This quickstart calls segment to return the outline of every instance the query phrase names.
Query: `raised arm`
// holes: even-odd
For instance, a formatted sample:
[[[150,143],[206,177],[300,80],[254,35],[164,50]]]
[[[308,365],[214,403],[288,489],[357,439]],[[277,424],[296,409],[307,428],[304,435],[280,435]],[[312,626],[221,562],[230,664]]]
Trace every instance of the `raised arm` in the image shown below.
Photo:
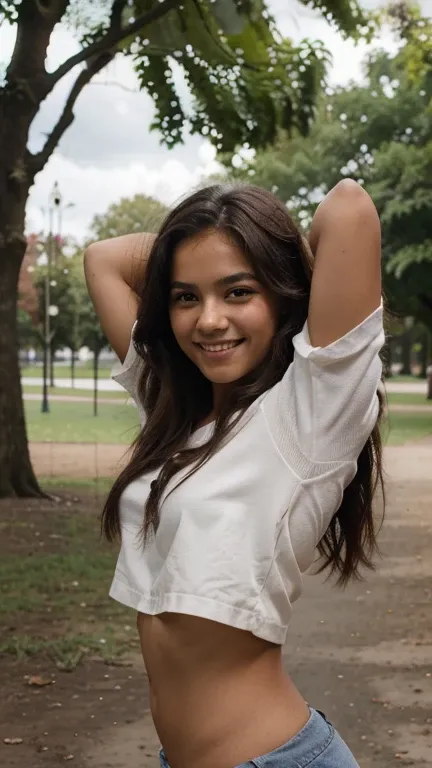
[[[84,269],[89,295],[94,305],[102,327],[112,347],[122,362],[126,356],[130,341],[131,330],[136,318],[138,303],[137,287],[142,279],[146,266],[149,253],[155,238],[154,234],[145,233],[141,234],[133,234],[93,243],[86,250],[84,260]]]
[[[315,257],[308,318],[308,330],[311,343],[313,347],[325,347],[343,336],[358,325],[380,305],[381,297],[381,238],[379,218],[373,202],[365,190],[354,181],[347,179],[337,184],[318,207],[313,219],[309,238],[309,242]]]

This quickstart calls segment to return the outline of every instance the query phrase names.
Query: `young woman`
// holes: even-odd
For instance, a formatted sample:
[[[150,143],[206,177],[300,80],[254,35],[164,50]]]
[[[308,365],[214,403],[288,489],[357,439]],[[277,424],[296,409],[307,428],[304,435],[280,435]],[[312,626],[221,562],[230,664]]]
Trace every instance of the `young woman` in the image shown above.
[[[123,364],[114,378],[130,392],[137,405],[142,425],[130,461],[114,484],[103,510],[102,528],[109,541],[121,535],[121,550],[110,596],[135,609],[143,656],[149,679],[153,719],[162,745],[160,764],[166,768],[232,768],[246,764],[260,768],[349,768],[357,765],[348,748],[323,714],[309,707],[282,666],[281,655],[294,602],[302,592],[302,575],[320,553],[322,566],[338,573],[341,584],[356,576],[360,565],[370,566],[376,544],[371,502],[378,480],[382,481],[379,431],[381,363],[379,353],[384,341],[381,295],[380,228],[377,213],[366,191],[349,179],[337,185],[316,210],[307,244],[282,203],[269,192],[250,186],[211,186],[192,195],[169,214],[158,235],[132,235],[90,245],[84,263],[89,291],[108,338]]]

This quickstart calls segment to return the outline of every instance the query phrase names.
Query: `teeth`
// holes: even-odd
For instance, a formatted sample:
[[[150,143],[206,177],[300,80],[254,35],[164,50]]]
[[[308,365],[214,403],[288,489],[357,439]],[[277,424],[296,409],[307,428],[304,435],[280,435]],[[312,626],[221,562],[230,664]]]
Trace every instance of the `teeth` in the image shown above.
[[[210,344],[200,344],[201,347],[206,351],[213,352],[222,351],[233,348],[234,347],[238,344],[237,340],[236,342],[208,345]]]

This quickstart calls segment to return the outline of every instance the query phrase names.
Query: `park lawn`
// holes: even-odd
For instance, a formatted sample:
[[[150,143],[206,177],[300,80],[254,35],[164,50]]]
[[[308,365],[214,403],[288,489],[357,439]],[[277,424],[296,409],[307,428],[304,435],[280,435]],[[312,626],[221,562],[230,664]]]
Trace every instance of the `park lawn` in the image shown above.
[[[84,389],[68,387],[49,387],[48,390],[49,394],[54,395],[82,397],[88,397],[93,398],[93,389]],[[123,389],[122,391],[116,390],[110,391],[98,390],[98,399],[116,399],[126,401],[128,397],[127,393]],[[39,394],[42,396],[42,386],[30,386],[22,382],[23,394]]]
[[[92,403],[51,401],[49,414],[41,413],[39,401],[25,401],[25,409],[30,442],[75,442],[131,445],[138,429],[137,410],[132,405],[104,403],[101,399],[98,417],[93,416]],[[396,412],[391,410],[391,400],[389,419],[383,428],[383,434],[388,444],[400,444],[410,440],[416,440],[432,433],[432,405],[429,413],[422,412]],[[408,405],[413,404],[413,400],[404,401]]]
[[[86,655],[101,657],[107,661],[114,660],[125,652],[138,647],[134,612],[110,599],[108,593],[114,570],[118,547],[101,542],[98,520],[102,506],[104,494],[96,495],[81,487],[53,486],[51,491],[60,495],[51,500],[21,499],[0,500],[0,655],[11,654],[19,660],[35,656],[48,657],[62,670],[72,670]]]
[[[417,393],[391,393],[387,393],[387,399],[389,406],[393,405],[411,405],[430,406],[432,409],[432,400],[428,400],[425,395]]]
[[[420,381],[425,381],[424,379],[420,379],[418,376],[412,375],[393,375],[395,376],[391,376],[388,380],[389,382],[404,383],[417,383]]]
[[[24,401],[28,435],[30,442],[69,442],[130,445],[138,431],[138,420],[136,408],[125,404],[111,404],[100,402],[98,407],[99,415],[93,417],[93,403],[55,401],[50,403],[50,413],[42,413],[40,403],[36,401]]]
[[[75,378],[93,378],[93,362],[76,364],[75,369]],[[41,364],[36,364],[21,367],[21,377],[43,377],[43,368]],[[54,379],[59,378],[71,378],[71,370],[70,365],[54,365]],[[98,371],[98,378],[110,378],[113,364],[104,364],[99,366]]]
[[[425,395],[417,393],[387,393],[387,401],[390,406],[394,404],[401,405],[413,405],[430,406],[432,409],[432,400],[427,400]],[[64,396],[87,397],[93,398],[93,389],[86,389],[67,387],[48,387],[49,394]],[[124,390],[114,390],[112,391],[98,390],[98,399],[117,399],[126,402],[128,395]],[[42,386],[27,385],[22,381],[24,394],[39,394],[42,396]]]
[[[400,412],[393,412],[390,410],[388,418],[383,428],[383,438],[386,445],[399,445],[408,442],[419,440],[428,436],[432,436],[432,407],[430,413]]]

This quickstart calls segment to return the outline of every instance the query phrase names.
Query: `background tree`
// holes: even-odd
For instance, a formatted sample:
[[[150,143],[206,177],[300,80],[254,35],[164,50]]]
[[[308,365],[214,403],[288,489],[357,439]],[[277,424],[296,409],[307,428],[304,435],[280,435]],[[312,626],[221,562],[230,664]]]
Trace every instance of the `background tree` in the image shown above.
[[[383,233],[384,287],[391,310],[401,317],[413,317],[423,328],[423,345],[425,341],[424,327],[432,334],[432,88],[431,69],[422,69],[419,62],[429,58],[432,26],[413,11],[411,22],[404,27],[405,44],[397,55],[392,57],[380,51],[375,52],[364,64],[368,82],[363,86],[354,84],[326,92],[319,100],[317,118],[308,136],[290,140],[285,131],[281,132],[274,146],[256,153],[255,157],[234,169],[229,158],[224,158],[231,176],[252,181],[275,191],[305,227],[309,225],[317,203],[339,180],[349,176],[364,184],[372,196],[380,213]],[[392,323],[392,332],[400,333],[406,372],[410,370],[412,340],[418,331],[396,321]],[[416,42],[414,64],[410,67],[414,55],[407,31]]]
[[[94,383],[93,396],[93,412],[94,416],[98,416],[98,380],[99,362],[100,354],[104,348],[108,346],[109,342],[101,328],[99,321],[93,306],[89,300],[82,308],[83,338],[84,344],[92,351],[93,357],[93,379]]]
[[[31,317],[29,313],[19,307],[17,313],[18,336],[19,342],[19,348],[22,354],[24,352],[28,353],[29,348],[40,348],[41,344],[41,337],[39,331],[35,327],[33,318]]]
[[[123,198],[117,203],[111,204],[105,214],[100,214],[95,216],[90,226],[90,233],[91,239],[101,240],[131,233],[147,232],[155,232],[160,226],[168,211],[167,207],[160,202],[149,196],[138,194],[131,198]]]
[[[328,57],[319,41],[303,41],[298,47],[280,35],[264,0],[103,0],[43,0],[0,0],[0,20],[17,26],[16,44],[0,85],[0,370],[9,372],[0,379],[0,496],[40,494],[40,490],[30,463],[24,417],[18,361],[18,342],[16,309],[18,276],[26,245],[24,235],[25,210],[29,192],[36,175],[42,171],[74,117],[74,104],[84,88],[120,51],[133,60],[140,84],[154,98],[156,111],[153,126],[168,148],[181,141],[184,127],[207,136],[219,151],[232,152],[238,145],[263,146],[274,140],[278,126],[294,127],[305,134],[311,122],[314,101],[322,83]],[[62,112],[40,151],[33,154],[28,148],[29,131],[42,103],[65,76],[74,71],[76,75]],[[313,0],[306,4],[322,11],[335,27],[352,36],[370,32],[372,26],[354,0]],[[54,27],[62,22],[75,29],[80,50],[49,73],[45,67],[47,49]],[[181,64],[193,98],[187,110],[182,104],[173,79],[174,62]]]

